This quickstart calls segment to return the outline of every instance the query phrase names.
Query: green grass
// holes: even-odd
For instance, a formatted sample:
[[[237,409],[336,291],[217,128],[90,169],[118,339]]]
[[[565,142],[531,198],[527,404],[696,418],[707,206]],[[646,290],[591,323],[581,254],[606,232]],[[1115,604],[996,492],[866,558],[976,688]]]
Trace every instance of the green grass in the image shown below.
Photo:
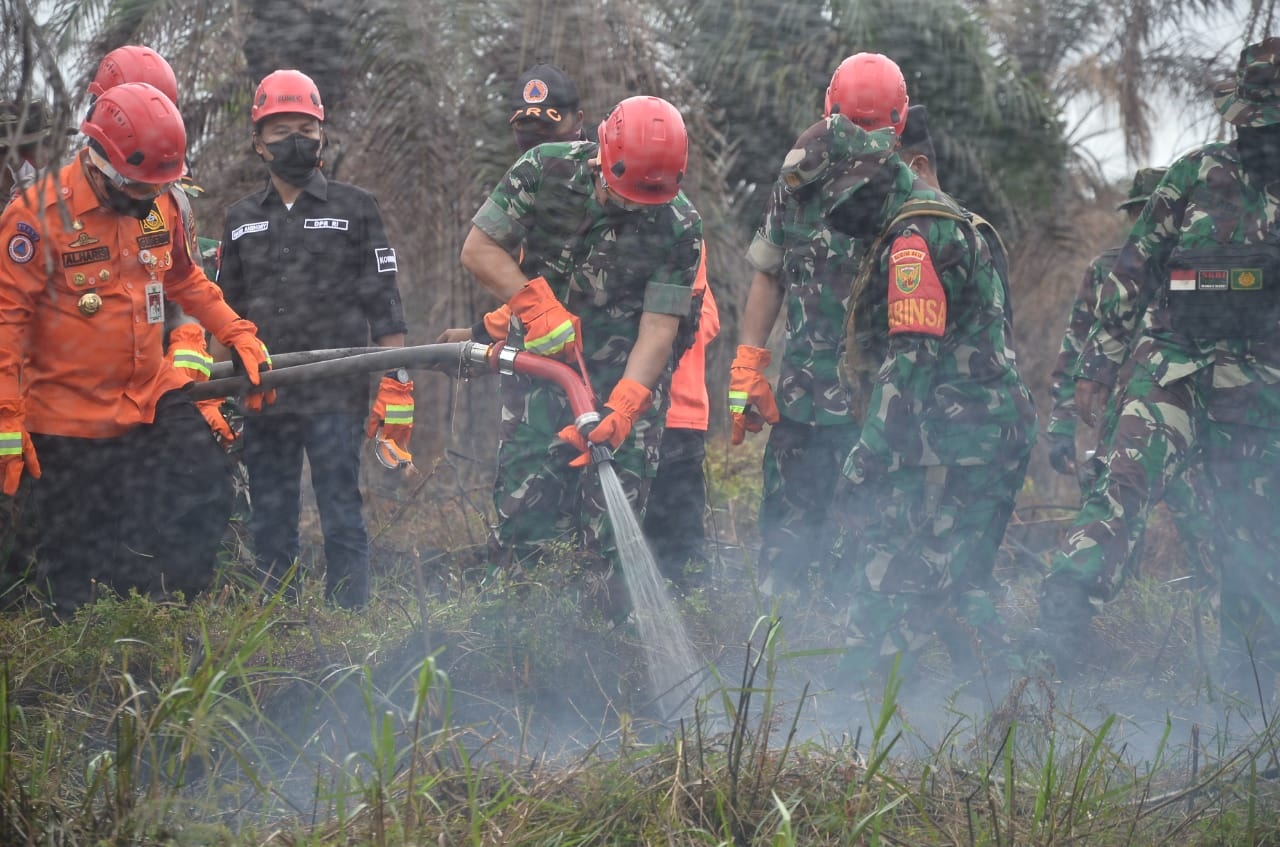
[[[892,673],[881,689],[855,699],[823,689],[836,623],[817,607],[780,622],[750,589],[751,508],[748,457],[714,462],[719,536],[730,541],[705,586],[679,601],[692,636],[716,671],[707,697],[678,724],[656,725],[644,681],[643,652],[630,628],[609,626],[571,554],[563,550],[534,575],[480,578],[474,492],[432,470],[427,484],[371,505],[379,578],[370,608],[357,614],[326,608],[312,579],[297,606],[257,603],[230,563],[217,588],[188,605],[105,598],[55,628],[29,610],[0,617],[0,844],[11,845],[649,845],[992,845],[1267,844],[1280,840],[1278,734],[1254,703],[1209,699],[1201,656],[1211,655],[1216,635],[1202,603],[1168,579],[1135,582],[1098,622],[1096,636],[1113,649],[1089,681],[1073,690],[1037,677],[1017,680],[1005,698],[976,711],[970,694],[935,691],[933,708],[914,680]],[[1010,570],[1009,618],[1020,623],[1032,578]],[[1144,721],[1133,711],[1150,702],[1164,704],[1168,718]],[[921,665],[930,674],[947,670],[937,649]],[[431,537],[438,550],[416,549],[416,536]]]

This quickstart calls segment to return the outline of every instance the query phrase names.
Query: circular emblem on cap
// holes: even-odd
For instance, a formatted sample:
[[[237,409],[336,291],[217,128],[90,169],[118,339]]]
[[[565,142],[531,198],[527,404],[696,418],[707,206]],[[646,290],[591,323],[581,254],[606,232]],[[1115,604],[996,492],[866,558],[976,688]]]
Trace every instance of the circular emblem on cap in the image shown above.
[[[77,307],[82,314],[87,317],[91,317],[99,311],[102,305],[102,298],[95,292],[88,292],[81,297],[77,303]]]
[[[540,103],[546,100],[548,93],[548,87],[546,83],[540,79],[535,78],[528,81],[525,85],[523,91],[523,98],[526,103]]]
[[[24,234],[14,234],[8,242],[8,256],[14,263],[23,264],[30,262],[34,256],[34,246],[30,237]]]

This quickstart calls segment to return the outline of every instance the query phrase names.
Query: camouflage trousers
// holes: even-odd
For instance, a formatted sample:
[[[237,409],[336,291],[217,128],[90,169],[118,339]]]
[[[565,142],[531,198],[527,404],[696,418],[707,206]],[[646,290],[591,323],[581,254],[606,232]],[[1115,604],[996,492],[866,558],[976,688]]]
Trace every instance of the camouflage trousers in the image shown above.
[[[1212,367],[1161,385],[1140,367],[1126,385],[1121,412],[1102,475],[1087,497],[1042,587],[1041,616],[1056,594],[1074,590],[1104,601],[1113,598],[1123,583],[1126,566],[1141,539],[1153,505],[1177,490],[1174,483],[1185,470],[1198,475],[1193,501],[1184,508],[1198,514],[1196,556],[1219,571],[1222,637],[1227,650],[1248,651],[1280,670],[1280,580],[1273,566],[1276,550],[1280,549],[1280,524],[1273,515],[1280,492],[1280,430],[1232,421],[1237,412],[1215,401]]]
[[[1002,651],[1007,641],[993,595],[1000,588],[992,576],[996,556],[1026,472],[1029,450],[1019,457],[982,465],[913,467],[891,472],[856,486],[844,482],[837,502],[842,528],[832,554],[838,568],[849,582],[850,599],[846,633],[846,651],[838,673],[844,683],[865,685],[875,673],[885,673],[899,654],[907,667],[936,633],[946,643],[958,675],[973,672],[986,651]]]
[[[814,574],[824,563],[833,539],[832,501],[845,459],[858,440],[860,428],[856,423],[826,426],[814,426],[784,418],[772,426],[763,459],[763,497],[759,512],[761,547],[757,570],[761,585],[775,593],[791,590],[805,590]]]
[[[1200,462],[1185,462],[1181,472],[1173,475],[1165,486],[1162,499],[1176,528],[1198,589],[1212,595],[1217,582],[1215,543],[1217,532],[1210,512],[1199,506],[1211,499],[1208,480]],[[1121,400],[1115,391],[1109,397],[1094,456],[1090,461],[1093,467],[1086,480],[1082,478],[1082,498],[1086,501],[1101,484],[1107,457],[1114,442],[1120,419]],[[1123,565],[1123,574],[1134,575],[1142,556],[1142,539],[1140,535]],[[1120,372],[1120,385],[1128,384],[1132,379],[1134,367],[1131,359]],[[1134,449],[1143,449],[1143,442],[1132,444]],[[1135,391],[1143,384],[1140,380],[1135,386]]]
[[[557,437],[559,430],[574,422],[565,394],[551,385],[535,383],[524,377],[503,376],[503,416],[493,499],[497,515],[495,559],[505,567],[535,565],[546,545],[558,543],[616,561],[616,546],[598,473],[594,467],[570,468],[568,463],[580,453]],[[642,520],[650,482],[656,474],[662,429],[652,410],[639,420],[626,440],[613,454],[618,477],[638,519]]]

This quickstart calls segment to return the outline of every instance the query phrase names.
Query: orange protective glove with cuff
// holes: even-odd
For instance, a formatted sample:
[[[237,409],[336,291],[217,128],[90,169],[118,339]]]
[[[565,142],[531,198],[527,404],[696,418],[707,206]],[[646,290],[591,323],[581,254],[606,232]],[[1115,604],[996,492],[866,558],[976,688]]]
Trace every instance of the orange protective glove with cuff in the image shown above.
[[[618,449],[630,433],[636,420],[652,405],[652,390],[638,382],[624,377],[614,387],[605,405],[609,412],[585,439],[573,424],[565,427],[558,434],[558,438],[584,452],[569,463],[570,467],[585,467],[591,463],[590,444],[608,444],[611,450]]]
[[[236,440],[236,434],[231,428],[221,410],[223,398],[216,397],[198,401],[194,404],[205,420],[218,443],[226,447]]]
[[[170,364],[194,382],[206,382],[209,378],[213,360],[208,351],[204,329],[197,323],[187,323],[175,327],[169,335],[169,346],[166,358]]]
[[[565,358],[571,358],[572,350],[581,348],[581,328],[579,318],[572,313],[554,296],[544,277],[536,277],[510,299],[508,305],[525,327],[525,349],[543,356],[561,355]]]
[[[730,444],[742,444],[746,432],[761,432],[764,423],[776,424],[780,417],[773,391],[764,373],[771,360],[769,349],[739,344],[736,356],[731,366],[728,398],[733,424]]]
[[[411,461],[412,457],[409,448],[415,411],[412,379],[402,383],[392,371],[381,379],[376,398],[370,412],[366,426],[366,437],[373,438],[381,431],[381,437],[395,442],[401,453]]]
[[[41,471],[34,447],[25,427],[25,407],[20,399],[0,400],[0,466],[3,470],[3,493],[8,496],[16,495],[24,469],[31,478],[40,478]]]
[[[243,369],[251,384],[257,387],[261,382],[260,373],[271,369],[271,358],[266,346],[258,337],[256,324],[244,319],[239,319],[226,326],[218,336],[218,340],[232,350],[232,355]],[[273,388],[266,391],[251,391],[245,398],[244,407],[250,412],[260,412],[265,406],[275,402],[276,392]]]
[[[493,343],[501,344],[505,342],[509,331],[512,310],[508,305],[504,304],[498,308],[485,314],[480,322],[482,327]],[[477,335],[473,331],[473,338]]]

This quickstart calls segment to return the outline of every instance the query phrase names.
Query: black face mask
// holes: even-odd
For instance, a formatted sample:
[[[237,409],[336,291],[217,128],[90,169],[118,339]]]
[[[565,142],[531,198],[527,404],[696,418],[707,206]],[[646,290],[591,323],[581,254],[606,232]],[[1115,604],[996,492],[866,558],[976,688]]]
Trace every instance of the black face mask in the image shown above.
[[[150,214],[155,204],[155,199],[138,199],[118,190],[108,181],[104,179],[104,186],[107,205],[115,212],[141,220],[145,220]]]
[[[1266,182],[1280,180],[1280,123],[1259,127],[1237,127],[1237,145],[1245,172],[1254,178]]]
[[[304,186],[318,166],[321,140],[309,138],[299,133],[295,133],[282,140],[263,144],[273,158],[266,163],[271,172],[289,184],[296,186]]]

